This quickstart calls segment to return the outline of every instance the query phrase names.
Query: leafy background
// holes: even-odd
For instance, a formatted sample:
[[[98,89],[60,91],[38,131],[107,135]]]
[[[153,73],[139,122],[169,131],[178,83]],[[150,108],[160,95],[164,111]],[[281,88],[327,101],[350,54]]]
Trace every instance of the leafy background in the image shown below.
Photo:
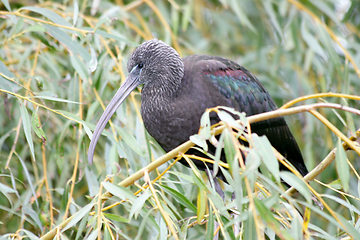
[[[147,1],[143,0],[129,1],[14,1],[2,0],[0,7],[0,190],[0,233],[4,239],[38,238],[51,239],[55,236],[65,239],[211,239],[214,231],[213,219],[220,221],[220,238],[229,239],[319,239],[360,239],[359,226],[359,176],[356,170],[360,168],[359,155],[353,151],[342,151],[341,140],[357,140],[359,99],[360,31],[359,2],[343,0],[315,1],[275,0],[237,1],[228,0],[216,1]],[[288,176],[301,194],[283,199],[279,196],[287,190],[267,180],[266,171],[259,173],[256,166],[248,173],[234,178],[234,185],[225,185],[226,205],[213,193],[204,175],[179,164],[169,165],[173,156],[165,155],[164,159],[170,161],[149,173],[148,179],[155,180],[148,189],[144,177],[134,182],[135,177],[122,187],[116,184],[165,154],[146,132],[139,113],[140,101],[140,90],[135,91],[118,110],[109,129],[100,140],[96,150],[94,163],[91,167],[86,162],[89,137],[104,108],[127,75],[126,64],[128,57],[140,43],[156,37],[173,46],[183,57],[192,54],[217,55],[231,59],[246,67],[263,83],[279,106],[293,99],[311,94],[332,92],[341,94],[337,97],[325,96],[301,101],[297,106],[319,102],[336,103],[353,108],[352,112],[322,108],[317,111],[335,126],[325,124],[306,111],[286,118],[301,149],[308,169],[313,169],[337,146],[336,161],[324,170],[311,185],[328,206],[323,211],[309,199],[309,188],[292,174]],[[233,221],[227,210],[238,207],[239,217]],[[234,236],[232,226],[240,224],[240,235]],[[234,204],[229,201],[234,190],[239,191]],[[155,177],[168,170],[160,180]],[[270,161],[267,156],[262,156],[262,162]],[[234,149],[235,142],[224,147]],[[100,197],[103,193],[107,197],[103,202]]]

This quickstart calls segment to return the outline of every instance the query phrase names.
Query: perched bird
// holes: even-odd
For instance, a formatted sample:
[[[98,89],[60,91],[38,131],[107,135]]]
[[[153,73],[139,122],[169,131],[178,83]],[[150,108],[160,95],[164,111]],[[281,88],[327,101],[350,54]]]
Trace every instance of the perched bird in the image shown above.
[[[207,108],[222,106],[232,107],[240,112],[245,112],[248,116],[278,109],[276,105],[263,85],[247,70],[235,62],[221,57],[202,55],[193,55],[183,58],[171,47],[158,39],[153,39],[142,44],[131,54],[127,67],[129,74],[126,80],[112,99],[98,122],[89,146],[88,161],[92,163],[95,146],[104,128],[111,117],[124,100],[138,85],[143,84],[141,96],[141,113],[145,127],[149,133],[159,144],[167,152],[189,140],[190,136],[198,132],[200,125],[200,118]],[[259,135],[266,135],[272,145],[304,176],[308,173],[298,146],[283,117],[277,118],[251,124],[251,130]],[[207,169],[202,161],[194,160],[198,168],[202,170]],[[215,115],[211,115],[211,125],[221,120]],[[191,149],[187,153],[202,155],[199,151]],[[215,147],[208,148],[214,153]],[[224,179],[220,171],[218,177]],[[207,163],[211,170],[213,165]],[[182,163],[188,165],[183,158]]]

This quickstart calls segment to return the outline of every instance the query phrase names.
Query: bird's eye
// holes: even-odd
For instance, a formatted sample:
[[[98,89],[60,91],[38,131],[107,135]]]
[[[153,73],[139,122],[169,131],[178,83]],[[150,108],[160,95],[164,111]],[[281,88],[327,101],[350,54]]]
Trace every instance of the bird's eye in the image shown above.
[[[141,68],[139,69],[143,68],[143,63],[139,63],[138,66],[138,68]]]

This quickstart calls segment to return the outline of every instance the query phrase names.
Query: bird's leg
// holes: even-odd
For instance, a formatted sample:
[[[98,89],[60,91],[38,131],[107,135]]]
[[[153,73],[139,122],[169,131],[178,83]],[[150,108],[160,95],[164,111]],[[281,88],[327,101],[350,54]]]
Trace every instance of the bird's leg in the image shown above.
[[[213,176],[213,171],[207,168],[205,171],[209,179],[210,184],[213,189],[218,193],[221,198],[222,198],[223,202],[225,202],[225,195],[219,183],[217,178]],[[219,238],[219,230],[214,236],[213,240],[218,240]],[[216,229],[219,227],[219,223],[215,220],[214,221],[214,229]]]

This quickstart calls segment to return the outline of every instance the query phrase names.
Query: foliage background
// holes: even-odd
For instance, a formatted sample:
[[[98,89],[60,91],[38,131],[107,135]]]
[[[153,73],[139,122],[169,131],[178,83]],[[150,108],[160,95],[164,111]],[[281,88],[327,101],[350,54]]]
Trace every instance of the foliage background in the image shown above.
[[[229,202],[225,207],[208,188],[207,179],[176,163],[163,178],[153,183],[159,199],[149,190],[145,190],[136,199],[133,194],[145,183],[142,178],[126,189],[115,185],[165,153],[144,130],[139,113],[140,91],[134,92],[118,110],[112,126],[96,147],[95,165],[87,165],[87,150],[91,133],[104,108],[127,75],[126,64],[128,57],[141,42],[156,37],[170,44],[183,56],[194,54],[218,55],[234,60],[247,68],[263,83],[279,106],[295,98],[310,94],[331,92],[358,96],[360,82],[359,5],[358,1],[297,1],[293,0],[219,1],[147,1],[143,0],[131,1],[14,1],[2,0],[0,15],[0,174],[0,233],[4,239],[20,239],[22,235],[35,239],[47,233],[76,213],[80,212],[67,229],[56,233],[64,239],[93,239],[100,236],[106,239],[165,239],[169,238],[204,239],[211,237],[213,215],[209,209],[221,209],[222,222],[226,228],[234,224],[225,210],[233,207],[229,201],[233,188],[224,185]],[[308,202],[311,216],[305,223],[297,211],[302,213],[306,204],[299,195],[288,205],[278,196],[284,189],[271,191],[272,196],[255,202],[256,214],[252,215],[246,189],[240,209],[241,239],[269,238],[298,239],[303,235],[307,238],[335,239],[348,237],[359,238],[359,178],[355,170],[360,168],[359,156],[351,150],[337,158],[337,165],[331,164],[312,185],[338,215],[339,219]],[[308,169],[313,169],[334,147],[339,146],[338,136],[308,112],[289,116],[287,120],[302,151]],[[348,137],[357,135],[359,116],[341,111],[321,108],[319,112]],[[299,104],[319,102],[338,103],[358,109],[360,102],[343,98],[322,98],[304,101]],[[97,194],[108,191],[116,195],[102,205]],[[220,230],[220,236],[228,239],[235,238],[227,228]],[[149,174],[152,180],[167,167],[162,166]],[[101,213],[99,209],[126,199],[128,200]],[[169,224],[174,226],[176,234],[169,232]],[[276,218],[263,219],[265,212]],[[245,178],[241,178],[238,186],[244,186]],[[269,212],[261,208],[262,204],[273,211]],[[253,176],[260,176],[255,167]],[[115,144],[114,138],[120,137],[119,143]],[[161,206],[166,214],[160,212]]]

